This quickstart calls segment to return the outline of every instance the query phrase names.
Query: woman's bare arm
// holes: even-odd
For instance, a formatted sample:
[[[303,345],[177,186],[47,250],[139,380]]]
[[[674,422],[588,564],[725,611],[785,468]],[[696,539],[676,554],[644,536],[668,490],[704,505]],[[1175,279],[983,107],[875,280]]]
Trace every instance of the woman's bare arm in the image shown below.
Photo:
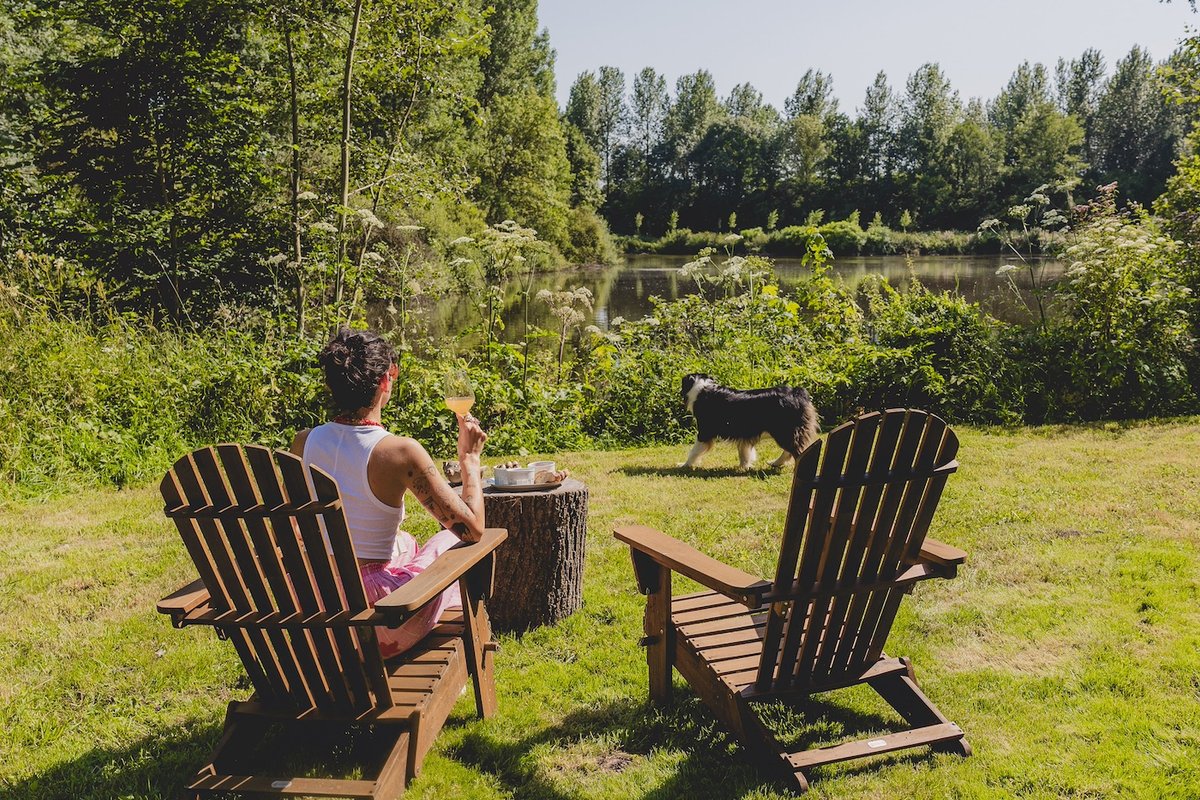
[[[397,458],[398,471],[408,488],[443,527],[454,532],[464,541],[479,541],[484,529],[483,502],[478,457],[468,453],[462,463],[463,484],[461,497],[453,491],[423,446],[411,439],[398,439],[396,445],[390,448]]]

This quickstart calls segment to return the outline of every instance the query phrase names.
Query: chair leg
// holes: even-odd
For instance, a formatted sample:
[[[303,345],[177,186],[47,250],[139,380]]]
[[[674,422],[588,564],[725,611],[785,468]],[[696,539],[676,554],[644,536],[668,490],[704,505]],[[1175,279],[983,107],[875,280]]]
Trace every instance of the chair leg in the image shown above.
[[[640,591],[647,596],[644,620],[644,636],[642,643],[647,649],[647,659],[649,675],[649,699],[652,704],[661,706],[669,704],[671,700],[673,656],[675,651],[674,630],[671,620],[671,572],[637,551],[631,550]]]
[[[410,733],[406,731],[399,734],[398,738],[383,765],[376,779],[375,795],[380,800],[393,800],[403,794],[409,771],[408,758],[410,747]]]
[[[797,794],[802,794],[809,789],[809,782],[803,771],[792,766],[788,759],[789,751],[762,722],[746,700],[738,696],[732,696],[730,705],[732,713],[726,721],[737,734],[748,754],[765,770]]]
[[[906,672],[889,674],[868,681],[869,685],[911,725],[918,727],[951,723],[949,719],[937,708],[921,690],[915,680],[915,673],[909,660],[903,657],[899,659],[906,668]],[[972,751],[964,737],[934,744],[931,749],[937,752],[944,752],[956,754],[966,757],[971,755]]]
[[[493,559],[489,556],[460,580],[460,592],[462,597],[464,617],[464,629],[468,669],[472,677],[478,717],[489,718],[495,713],[497,705],[494,677],[494,653],[497,648],[496,642],[491,641],[492,631],[485,600],[492,581]]]

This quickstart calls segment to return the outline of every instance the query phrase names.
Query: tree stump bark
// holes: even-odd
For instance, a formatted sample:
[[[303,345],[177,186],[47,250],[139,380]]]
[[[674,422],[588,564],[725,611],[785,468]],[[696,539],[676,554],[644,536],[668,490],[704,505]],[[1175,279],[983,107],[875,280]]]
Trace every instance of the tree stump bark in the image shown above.
[[[484,490],[485,519],[487,527],[507,528],[509,539],[496,550],[495,580],[488,606],[493,626],[499,630],[517,632],[560,621],[581,608],[586,533],[588,492],[586,486],[578,480],[569,478],[559,487],[551,490],[516,493],[499,492],[489,487]]]

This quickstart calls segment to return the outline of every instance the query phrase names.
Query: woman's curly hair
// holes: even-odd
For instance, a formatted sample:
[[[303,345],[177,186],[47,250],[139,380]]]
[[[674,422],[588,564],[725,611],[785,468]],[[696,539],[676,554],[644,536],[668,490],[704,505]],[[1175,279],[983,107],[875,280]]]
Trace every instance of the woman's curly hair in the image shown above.
[[[326,382],[331,392],[335,409],[341,411],[355,411],[371,405],[382,379],[395,361],[395,353],[390,344],[371,330],[355,331],[343,327],[323,349],[319,355],[319,362],[324,371]]]

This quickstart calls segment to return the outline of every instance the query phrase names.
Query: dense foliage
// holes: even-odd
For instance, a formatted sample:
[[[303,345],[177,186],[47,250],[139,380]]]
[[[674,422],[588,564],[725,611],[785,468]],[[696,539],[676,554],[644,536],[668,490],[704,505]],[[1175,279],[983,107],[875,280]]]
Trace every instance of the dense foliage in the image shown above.
[[[233,304],[287,308],[300,328],[305,315],[332,304],[330,316],[353,318],[371,289],[388,295],[396,261],[441,264],[445,242],[510,218],[536,230],[556,260],[594,261],[613,257],[607,231],[593,212],[594,193],[574,191],[579,181],[594,183],[584,143],[567,139],[554,99],[553,56],[545,34],[537,34],[536,0],[444,4],[430,0],[323,0],[319,2],[198,0],[17,1],[0,7],[0,222],[0,259],[19,249],[89,264],[124,307],[153,308],[176,320]]]
[[[674,301],[655,300],[652,313],[640,320],[612,319],[607,330],[580,327],[592,298],[586,289],[542,293],[525,301],[550,305],[559,327],[510,344],[495,337],[497,319],[484,294],[475,334],[424,353],[401,340],[396,400],[385,411],[385,423],[426,443],[437,454],[453,451],[451,418],[441,403],[441,378],[453,363],[466,363],[477,386],[478,413],[493,435],[488,449],[495,454],[683,441],[693,428],[678,394],[681,375],[702,370],[733,386],[796,385],[809,389],[828,424],[859,410],[907,405],[931,409],[956,422],[1003,423],[1117,418],[1200,411],[1195,387],[1197,314],[1183,251],[1145,211],[1118,209],[1111,192],[1076,211],[1061,235],[1070,272],[1044,296],[1051,309],[1042,325],[1023,328],[1001,323],[956,294],[931,292],[915,281],[898,289],[881,279],[861,285],[857,296],[830,274],[828,247],[819,233],[805,240],[811,276],[786,292],[775,282],[769,259],[707,249],[681,269],[681,278],[696,282],[697,292]],[[292,431],[324,420],[324,393],[314,356],[322,342],[281,331],[268,315],[199,333],[155,326],[114,309],[94,276],[74,272],[65,261],[20,254],[20,270],[6,273],[0,316],[0,470],[6,486],[38,491],[66,479],[123,483],[150,479],[189,446],[226,439],[286,444]],[[528,230],[510,226],[459,247],[492,265],[529,260],[540,245]],[[1026,279],[1015,265],[1004,270],[1013,281]]]
[[[1057,187],[1058,199],[1092,196],[1093,187],[1118,180],[1126,197],[1147,205],[1162,191],[1187,129],[1187,112],[1164,97],[1162,75],[1148,53],[1137,46],[1108,73],[1099,50],[1086,50],[1078,59],[1060,59],[1053,73],[1041,64],[1020,64],[1003,90],[988,102],[961,99],[937,64],[924,64],[897,89],[880,72],[853,115],[839,108],[830,75],[812,69],[805,73],[780,112],[749,84],[738,85],[722,100],[708,71],[682,76],[670,94],[665,79],[650,67],[637,73],[628,92],[623,73],[611,67],[581,74],[572,87],[564,116],[602,157],[603,212],[615,232],[649,237],[670,236],[677,227],[724,232],[759,226],[767,231],[800,224],[820,209],[834,217],[882,214],[881,224],[895,228],[972,230],[989,215],[1017,203],[1040,183]]]
[[[493,4],[335,0],[314,4],[172,0],[45,3],[23,0],[0,14],[0,357],[0,494],[43,491],[72,482],[134,483],[152,478],[192,445],[224,440],[285,444],[293,431],[324,419],[324,392],[313,356],[335,324],[360,321],[369,298],[386,297],[402,373],[384,422],[446,455],[453,449],[451,417],[441,405],[441,378],[454,363],[470,368],[493,454],[683,441],[693,428],[678,395],[680,375],[702,370],[733,386],[792,384],[809,389],[828,424],[862,408],[924,406],[954,421],[1001,423],[1110,419],[1199,411],[1200,169],[1197,133],[1178,137],[1200,102],[1200,38],[1189,39],[1160,72],[1137,50],[1107,79],[1095,53],[1060,66],[1054,103],[1044,69],[1024,66],[992,104],[962,107],[936,66],[919,69],[898,101],[881,77],[854,122],[836,111],[827,75],[807,74],[780,116],[746,85],[719,103],[706,72],[680,79],[674,99],[652,70],[639,74],[627,101],[621,74],[608,68],[577,83],[563,120],[553,104],[552,50],[537,30],[534,0],[505,0]],[[611,215],[633,185],[647,204],[626,220],[632,248],[698,254],[678,275],[698,290],[676,301],[656,300],[646,318],[584,327],[593,298],[586,289],[533,292],[535,274],[562,259],[609,259],[613,247],[598,207]],[[1029,327],[1001,323],[956,294],[869,280],[854,292],[829,273],[831,255],[917,251],[1011,253],[1001,272],[1032,304]],[[845,162],[826,136],[840,130],[863,147],[853,163],[876,165],[845,183],[846,208],[831,218],[809,206]],[[1063,203],[1083,168],[1082,153],[1148,199],[1166,184],[1151,213],[1107,185],[1086,205]],[[416,315],[424,301],[451,293],[466,298],[473,317],[464,329],[435,337]],[[812,274],[787,291],[775,281],[767,253],[804,256]],[[957,224],[985,208],[964,190],[1004,210],[969,234],[920,230],[941,219]],[[1027,253],[1053,251],[1069,268],[1062,282],[1047,284]],[[719,233],[695,232],[682,225],[720,208]],[[502,336],[512,298],[525,313],[520,337]],[[773,174],[760,158],[764,130],[787,171]],[[864,226],[856,197],[889,198]],[[955,160],[969,147],[984,146],[1001,161]],[[755,194],[771,174],[788,205]],[[1162,166],[1180,145],[1173,176]]]

